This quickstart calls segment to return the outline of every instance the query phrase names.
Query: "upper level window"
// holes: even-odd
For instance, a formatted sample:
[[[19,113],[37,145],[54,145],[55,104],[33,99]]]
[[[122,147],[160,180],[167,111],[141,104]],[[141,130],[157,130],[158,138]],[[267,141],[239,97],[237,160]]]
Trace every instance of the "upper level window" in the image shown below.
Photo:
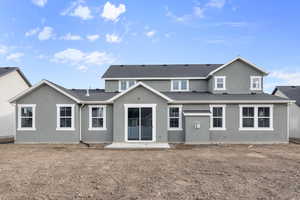
[[[189,91],[189,80],[171,80],[171,91]]]
[[[56,130],[74,130],[74,104],[57,104],[57,126]]]
[[[226,77],[224,76],[216,76],[214,77],[215,83],[215,90],[226,90]]]
[[[105,130],[106,128],[106,106],[98,105],[92,105],[90,106],[89,107],[89,130]]]
[[[262,88],[262,77],[260,76],[251,76],[250,79],[251,79],[250,84],[250,89],[253,90],[261,90]]]
[[[225,124],[226,123],[225,120],[225,105],[211,105],[210,107],[212,115],[211,116],[211,130],[224,130],[226,129]]]
[[[273,106],[271,105],[244,105],[240,106],[240,130],[273,130]]]
[[[119,83],[119,91],[124,91],[131,87],[132,86],[136,84],[136,81],[134,80],[120,80]]]
[[[168,129],[171,130],[181,130],[182,128],[182,106],[180,105],[175,105],[173,106],[169,106],[168,111]]]
[[[35,109],[36,105],[32,104],[21,104],[19,105],[18,106],[18,130],[35,130]]]

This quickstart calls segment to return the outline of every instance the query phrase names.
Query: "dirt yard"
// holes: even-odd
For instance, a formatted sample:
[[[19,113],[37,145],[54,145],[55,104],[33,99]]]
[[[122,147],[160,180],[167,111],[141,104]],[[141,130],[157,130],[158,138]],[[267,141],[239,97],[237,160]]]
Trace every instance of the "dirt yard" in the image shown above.
[[[240,145],[212,146],[179,146],[175,149],[167,150],[105,150],[100,146],[89,148],[79,145],[25,145],[4,144],[0,146],[0,199],[116,199],[238,199],[292,199],[296,200],[300,199],[300,145],[260,145],[256,146]]]

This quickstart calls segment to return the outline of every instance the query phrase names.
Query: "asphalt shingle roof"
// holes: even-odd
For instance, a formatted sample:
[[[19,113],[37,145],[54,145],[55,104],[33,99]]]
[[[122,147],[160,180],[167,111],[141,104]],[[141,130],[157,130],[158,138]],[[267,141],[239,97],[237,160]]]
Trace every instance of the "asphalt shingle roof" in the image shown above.
[[[273,91],[273,95],[277,89],[279,90],[290,99],[293,100],[295,100],[297,105],[300,106],[300,86],[277,86],[274,92]]]
[[[149,78],[172,77],[206,77],[209,73],[223,65],[221,64],[190,64],[186,65],[182,64],[176,64],[172,65],[111,65],[101,78],[140,78],[145,77]]]

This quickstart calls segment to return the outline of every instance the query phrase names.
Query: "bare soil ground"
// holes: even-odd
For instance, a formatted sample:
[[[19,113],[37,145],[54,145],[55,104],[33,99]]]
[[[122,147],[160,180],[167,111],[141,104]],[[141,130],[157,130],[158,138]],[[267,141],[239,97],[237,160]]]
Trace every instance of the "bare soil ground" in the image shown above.
[[[292,199],[296,200],[300,199],[300,145],[293,144],[285,145],[259,145],[255,146],[241,145],[199,146],[190,146],[178,145],[176,149],[164,150],[104,150],[102,146],[95,146],[90,148],[80,145],[25,145],[3,144],[0,148],[0,199],[124,199],[244,199]]]

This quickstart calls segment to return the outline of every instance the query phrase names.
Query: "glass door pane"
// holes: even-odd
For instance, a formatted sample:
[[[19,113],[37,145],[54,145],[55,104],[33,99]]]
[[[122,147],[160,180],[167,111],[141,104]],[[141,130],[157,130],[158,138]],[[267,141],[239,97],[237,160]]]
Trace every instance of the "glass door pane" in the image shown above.
[[[152,140],[152,108],[141,108],[141,140]]]
[[[128,108],[128,140],[139,140],[139,125],[140,115],[139,108]]]

